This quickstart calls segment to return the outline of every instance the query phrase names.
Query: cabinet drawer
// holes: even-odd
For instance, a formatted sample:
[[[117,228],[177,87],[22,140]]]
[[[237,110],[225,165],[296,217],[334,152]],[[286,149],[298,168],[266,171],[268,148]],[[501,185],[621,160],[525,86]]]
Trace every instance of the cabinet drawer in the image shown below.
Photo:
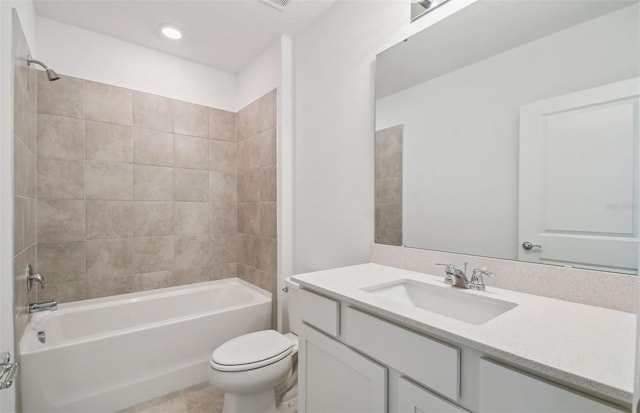
[[[545,380],[536,378],[527,374],[485,359],[480,359],[480,413],[532,413],[536,412],[557,413],[575,412],[584,413],[620,413],[624,411],[606,403],[571,390],[563,388]]]
[[[429,338],[404,328],[369,315],[348,306],[344,311],[342,334],[345,343],[358,349],[420,383],[453,400],[458,400],[460,391],[460,349]]]
[[[339,302],[305,290],[300,290],[298,298],[299,315],[302,320],[307,323],[335,337],[339,336]]]
[[[402,377],[398,379],[398,413],[430,412],[449,413],[468,413],[466,410],[436,395],[406,379]]]

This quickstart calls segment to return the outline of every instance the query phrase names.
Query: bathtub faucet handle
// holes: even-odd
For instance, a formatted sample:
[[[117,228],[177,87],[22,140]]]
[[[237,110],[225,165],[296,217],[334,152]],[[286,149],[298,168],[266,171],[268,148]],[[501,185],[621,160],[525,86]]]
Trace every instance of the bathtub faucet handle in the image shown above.
[[[41,274],[37,273],[34,273],[31,264],[27,264],[25,271],[27,286],[27,291],[31,291],[33,287],[33,283],[34,281],[40,284],[41,288],[44,288],[45,284],[45,282],[44,278]]]

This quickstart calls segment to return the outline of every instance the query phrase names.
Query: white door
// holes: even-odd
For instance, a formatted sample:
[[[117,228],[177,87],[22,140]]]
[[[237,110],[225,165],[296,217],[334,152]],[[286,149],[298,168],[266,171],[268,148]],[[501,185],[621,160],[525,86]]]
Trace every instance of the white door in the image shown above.
[[[519,260],[635,274],[638,260],[638,163],[640,115],[639,109],[640,79],[636,78],[525,105],[520,110]]]

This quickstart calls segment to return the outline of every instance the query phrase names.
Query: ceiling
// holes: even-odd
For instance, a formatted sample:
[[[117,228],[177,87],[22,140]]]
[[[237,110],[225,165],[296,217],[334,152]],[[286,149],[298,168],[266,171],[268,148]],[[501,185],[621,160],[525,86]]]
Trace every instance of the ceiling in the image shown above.
[[[290,0],[283,12],[258,0],[131,0],[127,1],[99,0],[34,0],[37,15],[86,29],[160,51],[228,72],[237,73],[282,35],[293,36],[309,25],[337,0]],[[164,38],[157,27],[165,22],[182,28],[183,38],[177,41]]]

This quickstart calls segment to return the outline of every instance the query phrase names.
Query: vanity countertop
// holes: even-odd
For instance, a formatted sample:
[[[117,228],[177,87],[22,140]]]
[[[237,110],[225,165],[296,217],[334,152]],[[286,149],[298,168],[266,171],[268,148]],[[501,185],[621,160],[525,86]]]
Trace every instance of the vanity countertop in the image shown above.
[[[636,320],[635,314],[591,306],[487,286],[485,292],[458,289],[461,294],[476,294],[516,303],[516,307],[483,324],[474,325],[377,296],[362,290],[367,287],[406,279],[451,288],[443,283],[444,276],[437,276],[370,263],[290,276],[292,280],[309,289],[354,305],[387,319],[447,341],[470,347],[518,366],[589,392],[598,394],[630,404],[633,397],[634,363]]]

